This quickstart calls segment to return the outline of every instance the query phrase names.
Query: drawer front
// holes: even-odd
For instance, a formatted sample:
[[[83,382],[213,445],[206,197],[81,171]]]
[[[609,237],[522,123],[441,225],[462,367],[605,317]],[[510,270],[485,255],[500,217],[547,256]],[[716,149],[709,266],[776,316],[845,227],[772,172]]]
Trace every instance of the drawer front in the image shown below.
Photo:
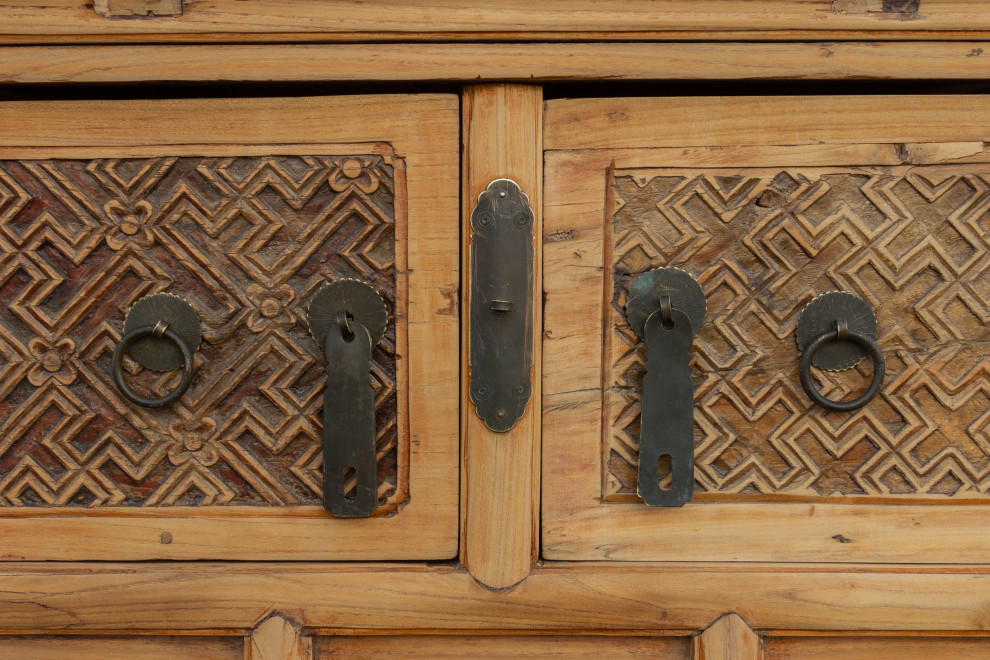
[[[690,637],[642,636],[551,635],[529,636],[503,635],[423,635],[415,636],[370,636],[314,637],[314,657],[318,659],[342,657],[355,658],[460,658],[479,656],[487,658],[528,658],[547,657],[590,658],[659,658],[663,660],[686,660],[691,657]]]
[[[6,124],[26,127],[6,135],[0,153],[0,293],[7,304],[0,314],[4,378],[0,401],[0,525],[10,525],[25,546],[7,558],[326,558],[369,559],[449,557],[456,553],[457,318],[442,301],[456,292],[457,240],[443,238],[457,223],[457,99],[435,96],[99,104],[12,104],[2,109]],[[324,286],[344,280],[360,280],[388,320],[367,364],[372,392],[374,447],[368,476],[378,489],[368,519],[344,520],[324,509],[323,454],[325,424],[336,423],[324,396],[328,365],[309,325],[310,307]],[[182,299],[199,319],[202,342],[192,342],[194,377],[176,403],[151,408],[132,402],[114,381],[112,356],[124,333],[125,316],[147,296],[164,294]],[[183,369],[157,371],[141,366],[137,343],[121,362],[123,380],[140,396],[158,398],[177,388]],[[91,543],[39,542],[31,527],[43,535],[80,533],[95,540]],[[281,532],[303,537],[279,548],[267,537]],[[411,436],[425,436],[430,462],[411,447]],[[344,498],[355,498],[356,475],[344,473]],[[428,271],[418,276],[415,262],[443,271],[449,282]],[[387,107],[394,116],[368,120],[366,112]],[[37,129],[41,115],[56,125]]]
[[[912,106],[906,99],[798,99],[646,100],[551,103],[546,178],[545,279],[549,296],[545,313],[544,553],[553,558],[839,561],[978,561],[986,559],[986,536],[967,527],[982,519],[990,485],[990,357],[990,287],[989,164],[975,118],[983,112],[979,99],[936,99],[915,107],[909,123],[916,144],[898,144],[909,131],[887,118]],[[647,349],[626,318],[632,285],[645,273],[661,266],[684,270],[699,283],[708,307],[691,349],[694,434],[694,496],[684,508],[647,507],[637,494]],[[809,302],[833,290],[860,296],[875,316],[887,374],[876,397],[854,412],[832,412],[814,404],[801,386],[796,328]],[[815,386],[831,400],[848,400],[867,388],[874,373],[869,359],[841,372],[812,369]],[[620,118],[592,129],[577,119],[582,113]],[[669,488],[671,469],[661,463],[660,488]],[[589,295],[573,297],[575,285]]]

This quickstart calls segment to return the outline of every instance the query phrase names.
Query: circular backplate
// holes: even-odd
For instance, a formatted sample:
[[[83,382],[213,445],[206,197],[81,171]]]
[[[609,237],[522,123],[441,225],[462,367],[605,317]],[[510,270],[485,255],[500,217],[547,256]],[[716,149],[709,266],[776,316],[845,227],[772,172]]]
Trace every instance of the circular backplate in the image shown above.
[[[834,291],[815,297],[804,309],[798,322],[796,336],[799,349],[804,353],[804,347],[808,345],[818,336],[835,328],[836,321],[845,320],[850,330],[866,335],[875,340],[877,336],[877,325],[875,316],[868,303],[856,295],[845,292]],[[864,348],[851,341],[832,341],[821,347],[814,356],[812,363],[817,368],[828,371],[839,371],[851,368],[860,363],[869,354]]]
[[[337,327],[337,311],[344,310],[369,331],[373,346],[378,344],[384,336],[387,325],[387,309],[384,301],[374,288],[362,281],[351,279],[339,279],[320,288],[315,295],[308,310],[308,321],[310,333],[320,346],[324,345],[329,329]]]
[[[124,334],[142,326],[154,326],[160,321],[164,322],[185,341],[192,353],[199,348],[202,337],[201,324],[198,314],[190,304],[177,296],[166,293],[158,293],[143,297],[130,307],[125,317]],[[135,341],[128,354],[143,367],[155,371],[163,372],[182,368],[184,364],[182,353],[169,339],[150,336]]]
[[[669,296],[672,307],[684,313],[691,322],[692,334],[696,334],[703,324],[706,311],[706,299],[700,284],[688,273],[677,268],[666,267],[648,271],[640,275],[630,289],[626,305],[626,318],[629,325],[642,339],[646,321],[649,316],[661,308],[661,296]]]

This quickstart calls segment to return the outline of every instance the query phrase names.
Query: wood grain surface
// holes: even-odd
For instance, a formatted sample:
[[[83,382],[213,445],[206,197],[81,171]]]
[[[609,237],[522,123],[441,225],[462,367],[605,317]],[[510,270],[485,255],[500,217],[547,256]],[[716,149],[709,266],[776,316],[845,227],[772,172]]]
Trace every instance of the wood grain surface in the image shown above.
[[[165,635],[110,637],[45,635],[41,636],[0,636],[0,657],[22,660],[63,660],[70,657],[79,660],[160,660],[167,658],[174,660],[244,660],[244,637],[218,637],[172,636]]]
[[[691,657],[688,638],[672,636],[604,635],[560,635],[436,635],[390,636],[373,635],[325,637],[315,637],[315,659],[322,660],[335,658],[398,659],[402,658],[445,659],[479,657],[497,659],[538,658],[608,659],[621,660],[637,658],[659,660],[686,660]]]
[[[990,628],[990,572],[986,566],[837,566],[833,564],[715,566],[689,563],[661,564],[572,563],[541,566],[513,589],[495,592],[480,584],[462,568],[416,564],[133,563],[47,564],[10,562],[0,566],[0,633],[32,632],[39,633],[102,631],[133,632],[199,631],[203,634],[245,634],[273,611],[282,612],[311,633],[338,635],[427,631],[452,634],[498,631],[524,634],[653,631],[685,636],[707,627],[726,612],[737,612],[753,630],[830,631],[975,631]]]
[[[533,384],[531,401],[522,417],[508,433],[493,433],[481,419],[469,399],[470,365],[465,361],[462,374],[462,562],[480,582],[493,588],[505,588],[525,578],[538,551],[540,436],[541,329],[540,284],[542,278],[540,240],[541,231],[542,169],[541,130],[542,90],[535,86],[511,85],[486,85],[469,87],[464,94],[464,134],[462,254],[469,255],[470,217],[479,195],[494,178],[510,178],[520,186],[534,212],[534,281],[530,299],[533,306]],[[463,267],[462,310],[470,310],[470,267]],[[470,320],[465,316],[462,328],[462,350],[468,355]]]
[[[626,322],[624,310],[630,286],[642,272],[664,265],[683,269],[699,281],[707,297],[707,320],[694,340],[696,495],[737,494],[736,501],[786,493],[791,499],[854,496],[981,498],[990,486],[990,447],[984,439],[983,422],[990,400],[989,370],[990,320],[988,279],[990,236],[981,222],[990,185],[990,170],[976,164],[908,167],[614,170],[611,181],[613,205],[606,241],[611,262],[605,284],[606,327],[605,370],[607,421],[603,494],[610,502],[636,496],[642,382],[646,351]],[[876,316],[887,375],[879,396],[855,413],[826,414],[800,389],[795,328],[807,304],[815,297],[837,289],[862,297]],[[823,394],[834,400],[850,399],[866,388],[873,373],[869,359],[856,368],[837,372],[812,371]]]
[[[764,656],[760,638],[746,623],[740,616],[729,612],[692,639],[692,660],[763,660]]]
[[[589,149],[547,154],[544,240],[545,278],[543,526],[542,549],[546,558],[563,559],[761,561],[862,561],[925,562],[986,561],[989,539],[979,532],[983,512],[971,495],[952,505],[891,507],[892,498],[855,497],[846,505],[784,501],[772,504],[706,501],[703,494],[681,509],[651,509],[638,504],[602,503],[602,386],[604,304],[572,292],[599,290],[610,261],[603,235],[606,210],[611,208],[609,172],[703,163],[738,166],[887,165],[983,161],[988,109],[981,97],[927,97],[925,107],[905,108],[906,98],[859,97],[855,108],[819,98],[821,112],[812,113],[810,98],[784,97],[776,99],[633,99],[548,101],[546,119],[547,142],[558,148],[576,144]],[[891,118],[902,112],[914,115],[911,144],[899,142],[907,131]],[[978,366],[972,392],[974,410],[979,410],[985,376]],[[986,256],[985,229],[975,229],[977,263]],[[963,249],[967,240],[951,240],[952,250]],[[846,131],[831,122],[845,114]],[[976,317],[983,318],[986,308],[975,302]],[[635,143],[645,144],[643,149],[613,148]],[[710,267],[715,255],[703,259]]]
[[[407,417],[410,436],[409,458],[398,458],[398,465],[408,464],[410,499],[398,515],[362,520],[332,520],[316,505],[289,507],[168,507],[136,512],[135,507],[73,508],[72,514],[40,506],[0,518],[4,558],[65,559],[136,559],[271,558],[296,559],[451,558],[458,547],[458,260],[458,101],[453,95],[393,97],[355,96],[337,98],[19,103],[0,104],[0,123],[8,127],[0,141],[0,159],[205,157],[274,156],[313,153],[312,145],[347,144],[349,154],[374,154],[388,141],[404,160],[406,169],[396,169],[397,187],[407,189],[407,203],[395,205],[396,287],[409,292],[407,313],[396,307],[397,357],[408,369],[408,406],[399,398],[398,418]],[[370,265],[359,251],[352,258]],[[258,308],[257,324],[268,320]]]
[[[77,39],[122,36],[216,39],[225,35],[242,40],[303,39],[386,39],[470,36],[476,38],[571,38],[600,34],[611,37],[670,38],[706,35],[757,33],[771,38],[779,32],[791,37],[819,33],[834,35],[923,34],[933,37],[946,32],[974,33],[990,29],[990,20],[979,0],[924,0],[919,11],[912,3],[853,2],[837,0],[670,0],[659,10],[651,0],[633,0],[605,5],[591,0],[556,0],[541,3],[507,0],[496,7],[482,0],[417,0],[410,2],[348,0],[331,4],[294,0],[213,0],[185,0],[182,14],[118,18],[101,16],[84,0],[27,0],[3,7],[0,34],[12,37],[64,36]]]
[[[868,637],[852,635],[837,636],[770,636],[764,639],[766,660],[930,660],[934,658],[943,658],[955,660],[982,660],[990,655],[990,639],[983,635],[967,637],[939,636],[896,636],[884,635]]]
[[[224,45],[0,46],[0,83],[38,83],[161,81],[462,81],[466,82],[491,81],[546,82],[561,81],[717,79],[721,80],[844,79],[984,79],[990,75],[988,42],[959,42],[669,43],[397,44],[318,44]]]
[[[0,313],[0,340],[9,348],[4,381],[0,393],[0,506],[113,506],[322,505],[322,351],[308,331],[307,311],[320,286],[338,278],[357,279],[372,286],[384,299],[391,322],[373,354],[372,385],[375,391],[380,515],[395,512],[408,495],[408,428],[398,400],[409,396],[405,361],[396,361],[399,339],[405,344],[406,292],[396,289],[396,262],[405,263],[406,255],[396,255],[396,206],[403,217],[406,202],[404,162],[383,145],[378,152],[360,155],[318,155],[69,160],[0,160],[0,184],[7,193],[0,218],[0,294],[9,303]],[[119,393],[111,378],[111,354],[123,331],[125,313],[138,299],[166,292],[189,302],[204,328],[192,387],[175,405],[152,410],[132,404]],[[175,388],[180,371],[154,372],[128,360],[126,379],[141,392],[159,398]]]

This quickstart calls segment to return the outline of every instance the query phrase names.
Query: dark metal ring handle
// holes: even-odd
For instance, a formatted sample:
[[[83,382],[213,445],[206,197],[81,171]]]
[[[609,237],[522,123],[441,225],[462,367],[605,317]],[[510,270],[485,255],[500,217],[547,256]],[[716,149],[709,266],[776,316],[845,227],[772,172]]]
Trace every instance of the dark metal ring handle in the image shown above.
[[[178,400],[187,390],[191,383],[193,375],[193,354],[188,345],[178,333],[167,327],[159,332],[154,325],[145,325],[134,329],[124,335],[114,350],[112,361],[112,374],[114,382],[119,390],[127,399],[136,404],[146,407],[158,407],[170,404]],[[122,368],[122,361],[129,348],[138,340],[152,335],[166,338],[178,347],[183,356],[183,373],[179,384],[173,391],[162,397],[153,399],[144,397],[134,392],[124,380]]]
[[[818,405],[829,410],[843,412],[853,411],[866,405],[878,392],[885,375],[885,363],[882,351],[874,339],[867,335],[848,329],[845,324],[840,322],[834,329],[825,332],[815,338],[804,348],[800,368],[800,381],[807,395]],[[820,348],[831,341],[849,340],[863,347],[872,357],[874,365],[873,379],[865,393],[853,400],[837,402],[824,397],[813,384],[810,371],[813,357]]]

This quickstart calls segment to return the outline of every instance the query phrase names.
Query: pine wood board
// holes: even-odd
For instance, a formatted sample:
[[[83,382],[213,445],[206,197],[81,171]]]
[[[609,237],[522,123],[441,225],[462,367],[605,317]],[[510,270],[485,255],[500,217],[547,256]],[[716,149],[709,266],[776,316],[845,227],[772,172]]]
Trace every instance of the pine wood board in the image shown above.
[[[294,619],[308,634],[395,634],[425,632],[459,634],[495,631],[522,633],[628,633],[632,631],[685,635],[708,626],[726,612],[737,612],[753,630],[832,631],[970,631],[990,629],[990,569],[985,566],[836,566],[831,564],[716,566],[701,564],[589,564],[552,564],[536,568],[526,580],[510,590],[492,592],[459,567],[408,564],[132,563],[10,563],[0,566],[0,630],[3,634],[112,632],[116,634],[181,632],[222,635],[245,634],[274,610]]]
[[[423,658],[446,659],[476,657],[499,659],[564,657],[576,660],[606,658],[618,660],[637,658],[650,658],[656,660],[686,660],[691,657],[687,637],[665,636],[637,636],[629,634],[605,636],[545,635],[537,636],[515,635],[473,635],[359,636],[315,637],[315,659],[320,660],[341,657],[375,659]]]
[[[941,636],[863,636],[850,635],[846,636],[781,636],[770,636],[764,639],[766,660],[929,660],[933,658],[951,658],[955,660],[980,660],[990,655],[990,639],[983,636],[963,637]]]
[[[411,499],[396,516],[358,520],[334,520],[322,515],[316,506],[279,514],[244,506],[226,511],[190,507],[139,511],[125,509],[6,511],[0,519],[3,559],[272,559],[450,559],[458,549],[458,320],[456,305],[459,247],[456,229],[459,126],[458,100],[450,95],[416,95],[286,99],[20,103],[0,103],[0,124],[8,127],[0,141],[0,158],[124,156],[142,154],[171,155],[172,149],[191,154],[284,150],[286,145],[390,142],[407,163],[408,266],[397,276],[409,286],[408,328],[409,420],[411,443],[409,463]]]
[[[312,660],[314,656],[313,649],[313,640],[311,636],[303,635],[299,629],[290,621],[279,615],[273,615],[259,624],[257,628],[253,630],[245,642],[245,649],[244,660]]]
[[[733,32],[867,32],[976,31],[990,29],[990,20],[978,0],[925,0],[919,12],[903,11],[893,4],[885,11],[882,2],[854,3],[829,0],[790,0],[774,1],[710,0],[701,3],[684,0],[668,1],[661,12],[649,0],[638,0],[605,6],[591,0],[559,1],[534,4],[519,0],[508,0],[496,7],[479,0],[418,0],[411,2],[349,0],[328,5],[300,0],[256,0],[249,3],[227,0],[209,2],[185,0],[182,15],[121,18],[104,18],[83,0],[31,1],[3,8],[3,34],[20,36],[69,35],[74,37],[124,35],[194,35],[208,38],[218,34],[237,33],[241,38],[278,39],[282,35],[318,35],[325,38],[366,34],[414,37],[441,34],[482,34],[490,38],[514,38],[520,34],[537,35],[595,33]]]
[[[698,635],[692,637],[692,659],[697,660],[764,660],[763,648],[759,637],[737,613],[727,613]]]
[[[60,660],[71,657],[77,660],[102,660],[113,659],[144,660],[159,660],[163,658],[178,660],[244,660],[244,639],[240,637],[207,637],[155,635],[151,636],[111,637],[75,636],[20,636],[0,637],[0,657],[27,660]]]
[[[171,81],[472,81],[550,82],[554,81],[731,79],[982,79],[990,75],[988,42],[689,43],[393,44],[179,45],[47,46],[0,47],[0,83],[24,83]]]
[[[800,116],[805,97],[787,97],[778,99],[662,99],[549,101],[545,121],[547,142],[557,147],[579,144],[589,149],[546,153],[544,247],[545,295],[542,553],[545,558],[559,560],[789,561],[984,562],[990,558],[988,536],[979,533],[985,513],[971,502],[890,507],[884,500],[758,504],[697,500],[680,509],[655,510],[638,504],[602,504],[601,478],[603,304],[600,295],[574,296],[573,291],[602,291],[606,253],[603,237],[608,171],[614,167],[746,165],[887,165],[904,163],[983,162],[987,107],[982,97],[928,97],[928,113],[917,111],[911,140],[901,141],[900,128],[875,120],[891,106],[903,108],[911,99],[857,96],[856,114],[829,99],[816,99],[822,106],[816,118],[845,113],[848,131],[822,129],[819,120]],[[712,133],[723,137],[724,147],[693,123],[711,112],[720,116]],[[612,128],[594,136],[599,118],[591,109],[612,117]],[[639,142],[654,148],[622,149],[611,146]],[[780,144],[803,132],[797,145]],[[565,117],[574,122],[565,127],[557,123]]]
[[[535,213],[534,231],[533,334],[533,395],[521,419],[506,433],[494,433],[478,416],[469,396],[471,366],[465,361],[462,368],[461,394],[462,408],[462,562],[480,582],[493,588],[505,588],[524,579],[537,555],[540,446],[540,339],[542,320],[540,309],[541,256],[542,140],[541,126],[542,90],[537,86],[509,85],[469,86],[463,97],[464,136],[462,254],[470,255],[471,213],[481,192],[496,178],[510,178],[520,186]],[[462,343],[464,355],[469,355],[470,327],[470,265],[465,263],[462,273]]]
[[[686,147],[731,147],[749,145],[806,145],[872,143],[981,142],[985,140],[986,99],[978,95],[941,95],[782,96],[709,97],[702,100],[690,97],[648,98],[599,98],[550,100],[545,105],[545,149],[556,150]]]

